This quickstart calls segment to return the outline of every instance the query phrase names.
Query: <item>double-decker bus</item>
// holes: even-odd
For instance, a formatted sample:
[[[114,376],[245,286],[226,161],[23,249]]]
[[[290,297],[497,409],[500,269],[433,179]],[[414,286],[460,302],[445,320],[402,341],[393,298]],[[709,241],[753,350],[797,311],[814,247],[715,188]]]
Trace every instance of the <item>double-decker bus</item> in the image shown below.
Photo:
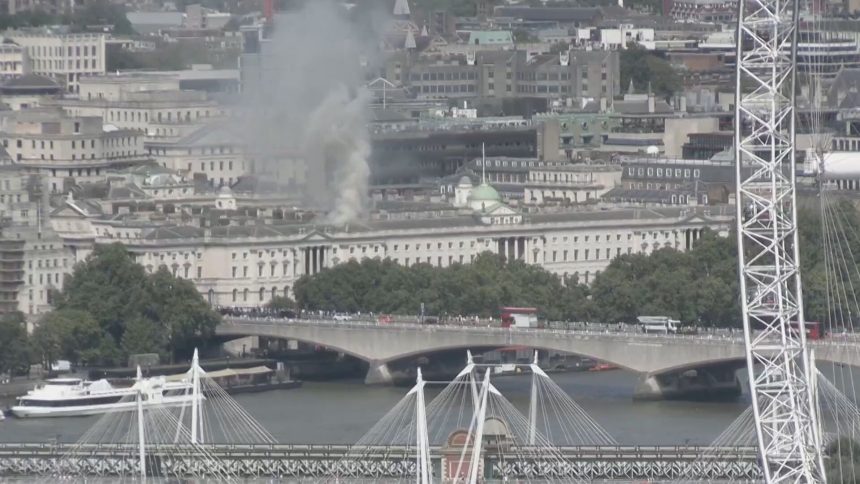
[[[822,326],[820,322],[805,321],[805,332],[807,340],[819,340],[823,338],[825,334]],[[790,323],[792,332],[797,332],[799,326],[797,321],[793,321]]]

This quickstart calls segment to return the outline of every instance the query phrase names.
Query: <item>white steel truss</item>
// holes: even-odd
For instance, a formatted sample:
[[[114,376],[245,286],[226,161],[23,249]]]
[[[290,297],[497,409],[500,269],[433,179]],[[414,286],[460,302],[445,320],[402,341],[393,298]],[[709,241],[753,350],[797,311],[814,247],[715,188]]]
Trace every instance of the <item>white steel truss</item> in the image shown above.
[[[797,236],[794,155],[795,121],[794,98],[798,0],[739,0],[737,39],[737,62],[735,132],[737,228],[740,282],[746,350],[752,400],[764,476],[768,483],[795,482],[824,482],[821,448],[816,443],[817,420],[808,377],[809,358],[806,351]]]

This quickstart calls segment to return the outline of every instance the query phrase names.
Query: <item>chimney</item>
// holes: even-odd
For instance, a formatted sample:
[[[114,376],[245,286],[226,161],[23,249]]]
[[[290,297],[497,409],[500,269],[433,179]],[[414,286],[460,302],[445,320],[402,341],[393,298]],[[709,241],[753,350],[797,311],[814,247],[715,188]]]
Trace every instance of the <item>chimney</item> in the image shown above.
[[[680,112],[682,113],[686,113],[687,111],[687,100],[686,95],[682,94],[680,98]]]
[[[649,89],[648,96],[648,112],[650,113],[654,113],[655,111],[655,98],[652,92],[651,93]]]
[[[274,0],[264,0],[264,10],[263,12],[267,23],[270,24],[273,22],[274,6]]]
[[[599,103],[600,108],[600,112],[603,113],[607,111],[607,98],[603,96],[600,99]]]

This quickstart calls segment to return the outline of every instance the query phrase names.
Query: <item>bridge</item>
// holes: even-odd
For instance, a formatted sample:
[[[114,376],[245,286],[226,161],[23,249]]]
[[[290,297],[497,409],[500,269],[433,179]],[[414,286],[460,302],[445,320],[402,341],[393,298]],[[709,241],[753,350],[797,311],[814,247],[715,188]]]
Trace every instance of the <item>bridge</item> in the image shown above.
[[[754,481],[762,478],[755,447],[730,447],[719,449],[690,446],[622,446],[564,447],[558,448],[568,465],[523,459],[531,453],[515,447],[493,449],[488,446],[483,463],[485,482],[500,482],[511,479],[573,479],[591,482],[595,480],[648,480]],[[415,448],[407,446],[377,446],[362,450],[360,459],[354,454],[356,447],[345,445],[211,444],[204,447],[208,455],[215,456],[231,475],[253,478],[319,478],[343,476],[371,479],[375,482],[415,477]],[[137,446],[133,444],[103,444],[83,446],[68,444],[0,444],[0,479],[14,477],[26,479],[38,476],[61,475],[72,469],[74,474],[106,479],[135,474],[138,466]],[[147,470],[153,476],[196,476],[207,475],[198,456],[180,444],[159,446],[150,451],[151,459],[159,465]],[[441,475],[442,460],[454,450],[459,456],[459,450],[431,447],[430,457],[434,475]]]
[[[745,364],[744,344],[741,335],[725,334],[687,335],[616,332],[606,330],[479,327],[464,325],[423,325],[403,323],[384,324],[371,321],[308,320],[226,317],[216,331],[219,336],[230,337],[259,336],[292,340],[323,346],[368,362],[369,367],[365,382],[371,384],[384,384],[393,381],[388,364],[397,360],[446,350],[519,346],[565,352],[607,362],[641,374],[635,393],[636,398],[652,399],[696,396],[741,392],[734,372]],[[860,365],[859,343],[850,340],[809,342],[816,351],[818,359],[848,365]],[[692,377],[689,370],[697,370]]]

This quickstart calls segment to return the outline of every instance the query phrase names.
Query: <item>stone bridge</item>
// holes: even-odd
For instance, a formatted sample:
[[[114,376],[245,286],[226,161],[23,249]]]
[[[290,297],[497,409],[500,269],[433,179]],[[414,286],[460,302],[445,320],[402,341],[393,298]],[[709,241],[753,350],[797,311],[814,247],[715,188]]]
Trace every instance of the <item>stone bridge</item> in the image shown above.
[[[635,395],[639,398],[668,398],[740,392],[740,387],[735,375],[736,370],[745,364],[744,344],[741,335],[666,335],[602,331],[535,329],[443,325],[383,324],[371,322],[319,320],[286,320],[239,318],[225,318],[216,334],[226,337],[260,336],[293,340],[318,345],[356,357],[369,363],[366,384],[391,383],[391,374],[387,364],[393,361],[446,350],[519,346],[570,353],[610,363],[641,374]],[[860,342],[815,342],[817,358],[843,364],[856,365],[860,360]]]

